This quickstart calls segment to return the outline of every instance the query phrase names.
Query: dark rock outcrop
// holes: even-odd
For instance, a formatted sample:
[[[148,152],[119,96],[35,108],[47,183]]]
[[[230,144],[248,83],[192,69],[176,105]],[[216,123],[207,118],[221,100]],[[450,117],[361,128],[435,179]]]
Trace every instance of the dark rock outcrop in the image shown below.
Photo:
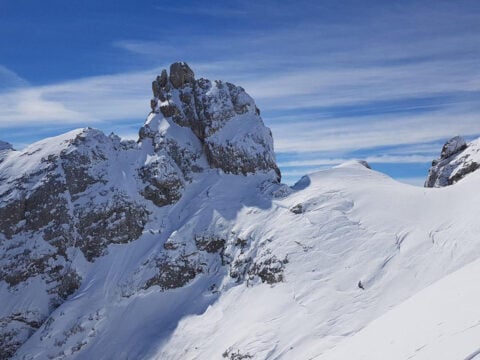
[[[456,136],[446,142],[442,148],[440,158],[433,160],[429,173],[425,182],[425,187],[442,187],[451,185],[459,181],[469,174],[480,168],[480,143],[478,139],[467,144],[461,136]]]
[[[467,145],[464,139],[460,136],[455,136],[446,142],[442,148],[440,159],[441,160],[447,159],[451,156],[456,154],[464,150],[467,146]]]
[[[194,73],[186,63],[182,62],[177,62],[170,65],[170,76],[169,78],[170,82],[174,88],[178,89],[182,87],[186,84],[193,84],[195,79],[194,78]],[[162,75],[164,73],[162,70]]]

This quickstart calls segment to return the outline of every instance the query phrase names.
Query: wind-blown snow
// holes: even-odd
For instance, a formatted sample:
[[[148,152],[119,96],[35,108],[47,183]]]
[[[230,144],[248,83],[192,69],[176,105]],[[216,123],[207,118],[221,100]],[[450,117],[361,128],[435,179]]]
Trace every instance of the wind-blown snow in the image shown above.
[[[434,359],[438,360],[457,359],[471,360],[480,358],[480,346],[478,340],[480,336],[480,287],[477,283],[477,276],[480,271],[480,261],[477,260],[421,291],[384,315],[372,322],[358,333],[316,359],[340,360],[351,358],[351,354],[355,354],[355,359],[362,360],[375,360]]]

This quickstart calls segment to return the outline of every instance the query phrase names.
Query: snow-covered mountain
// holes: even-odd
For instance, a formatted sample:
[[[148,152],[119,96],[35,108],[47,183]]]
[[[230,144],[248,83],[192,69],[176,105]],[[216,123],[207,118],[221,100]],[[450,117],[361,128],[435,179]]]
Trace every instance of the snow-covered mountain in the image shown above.
[[[356,161],[303,177],[293,188],[282,184],[274,156],[271,132],[264,126],[258,108],[242,88],[228,83],[195,78],[192,70],[184,63],[175,63],[153,82],[152,110],[134,143],[88,128],[44,140],[18,152],[4,142],[0,146],[0,359],[351,359],[351,348],[367,359],[432,359],[432,350],[440,340],[451,352],[438,352],[436,359],[467,358],[477,351],[473,341],[460,341],[454,329],[466,329],[473,340],[477,333],[468,328],[478,316],[474,301],[479,293],[475,280],[476,264],[465,266],[480,257],[480,223],[478,219],[480,172],[473,172],[451,187],[421,188],[403,184],[370,169],[365,162]],[[395,353],[390,326],[412,327],[411,336],[404,339],[401,352]],[[467,315],[453,317],[455,294],[468,284],[473,288],[457,301],[465,301]],[[436,338],[427,336],[438,323],[457,322]],[[440,292],[444,298],[428,317],[424,314]],[[423,328],[415,324],[417,318],[426,322]]]

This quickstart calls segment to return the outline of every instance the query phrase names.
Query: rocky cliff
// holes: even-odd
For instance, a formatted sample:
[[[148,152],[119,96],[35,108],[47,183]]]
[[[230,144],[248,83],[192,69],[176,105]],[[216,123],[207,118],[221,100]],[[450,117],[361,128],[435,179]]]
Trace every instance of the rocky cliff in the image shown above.
[[[451,185],[459,181],[469,174],[480,168],[480,139],[475,140],[467,144],[462,137],[456,136],[446,142],[441,151],[440,158],[433,161],[425,183],[425,187],[441,187]]]
[[[195,80],[194,73],[186,63],[173,63],[170,68],[170,75],[164,69],[152,85],[154,97],[151,101],[152,112],[145,125],[140,131],[140,139],[151,138],[155,147],[180,147],[196,160],[203,154],[210,167],[220,169],[227,173],[244,174],[273,170],[280,181],[280,173],[275,161],[272,135],[269,129],[264,126],[259,111],[251,97],[240,87],[227,82],[202,79]],[[195,137],[186,144],[172,144],[172,136],[168,137],[168,127],[174,124],[190,130]],[[193,159],[190,164],[179,164],[185,174],[199,168]]]

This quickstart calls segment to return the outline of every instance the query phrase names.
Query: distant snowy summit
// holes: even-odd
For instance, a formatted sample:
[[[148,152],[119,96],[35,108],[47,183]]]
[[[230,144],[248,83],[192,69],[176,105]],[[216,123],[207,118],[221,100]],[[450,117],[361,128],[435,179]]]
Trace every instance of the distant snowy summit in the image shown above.
[[[425,187],[442,187],[454,184],[476,170],[480,168],[480,138],[468,143],[460,136],[455,136],[445,143],[441,151],[440,158],[433,161],[425,183]]]
[[[12,145],[6,142],[2,141],[0,141],[0,151],[11,150],[13,149]]]

